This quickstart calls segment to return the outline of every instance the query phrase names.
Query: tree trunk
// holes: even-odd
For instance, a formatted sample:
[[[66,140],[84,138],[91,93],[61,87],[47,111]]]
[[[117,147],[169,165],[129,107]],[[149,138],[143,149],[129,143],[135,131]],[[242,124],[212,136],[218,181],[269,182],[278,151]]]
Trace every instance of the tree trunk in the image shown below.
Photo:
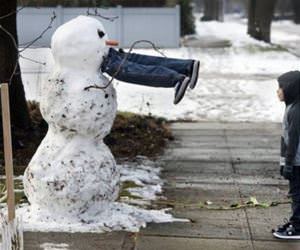
[[[15,73],[10,84],[9,91],[10,89],[10,104],[12,125],[18,128],[27,129],[30,125],[30,120],[23,86],[21,77],[21,73],[18,61],[18,52],[14,45],[12,39],[4,31],[0,29],[0,82],[9,82],[15,68],[16,68]],[[10,33],[14,38],[18,46],[17,30],[16,23],[16,13],[15,13],[17,6],[16,0],[0,0],[0,20],[0,25]],[[10,15],[6,17],[1,19],[1,18],[9,13]]]
[[[275,8],[276,2],[276,0],[249,0],[248,19],[248,34],[254,38],[258,40],[261,40],[270,43],[271,41],[271,24]]]
[[[224,0],[204,0],[204,15],[201,20],[204,21],[210,21],[214,20],[219,21],[223,21],[224,19]]]
[[[193,13],[193,8],[191,4],[192,0],[177,0],[177,2],[180,6],[180,20],[181,32],[181,36],[192,34],[196,33],[195,32],[195,19]]]
[[[294,21],[296,24],[300,24],[300,1],[298,0],[292,0],[292,2],[294,13]]]

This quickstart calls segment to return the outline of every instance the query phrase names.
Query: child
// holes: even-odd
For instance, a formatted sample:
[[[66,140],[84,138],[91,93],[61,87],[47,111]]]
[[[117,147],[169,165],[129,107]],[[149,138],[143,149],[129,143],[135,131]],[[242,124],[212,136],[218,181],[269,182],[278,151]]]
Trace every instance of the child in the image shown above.
[[[285,102],[286,106],[285,114],[283,120],[283,133],[281,139],[281,158],[280,162],[281,168],[281,174],[285,179],[289,180],[289,196],[292,200],[292,215],[289,221],[283,225],[278,227],[273,233],[274,236],[281,239],[300,239],[300,142],[299,144],[300,136],[300,71],[292,71],[282,75],[278,78],[279,88],[277,92],[279,100]]]
[[[161,87],[170,88],[175,87],[175,91],[174,104],[178,104],[182,99],[188,86],[192,89],[197,85],[199,66],[200,65],[199,61],[191,60],[185,60],[179,59],[150,56],[132,53],[126,53],[122,50],[118,51],[110,47],[108,54],[104,59],[101,68],[102,72],[105,72],[119,80],[126,82],[155,87]],[[127,59],[124,61],[124,56]]]

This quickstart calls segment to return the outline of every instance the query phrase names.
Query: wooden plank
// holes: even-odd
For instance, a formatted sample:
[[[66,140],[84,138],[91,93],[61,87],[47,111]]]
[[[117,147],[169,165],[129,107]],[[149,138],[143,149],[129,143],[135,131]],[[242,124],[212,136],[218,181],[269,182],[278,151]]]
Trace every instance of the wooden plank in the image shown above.
[[[10,118],[9,97],[9,90],[8,85],[8,83],[1,84],[1,95],[2,113],[3,133],[4,151],[5,165],[6,181],[7,193],[8,199],[7,197],[8,211],[8,220],[10,221],[14,220],[15,216],[15,198],[14,191],[13,168],[13,158],[12,151],[11,128]]]

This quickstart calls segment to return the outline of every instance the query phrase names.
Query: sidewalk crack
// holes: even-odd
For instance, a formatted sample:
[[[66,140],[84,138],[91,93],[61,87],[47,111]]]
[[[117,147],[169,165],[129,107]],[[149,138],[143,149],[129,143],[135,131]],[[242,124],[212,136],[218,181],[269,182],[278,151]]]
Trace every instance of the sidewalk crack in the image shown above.
[[[237,173],[234,161],[232,152],[229,144],[228,137],[226,130],[226,129],[223,130],[225,141],[226,147],[228,151],[230,159],[230,164],[232,168],[232,177],[234,185],[237,187],[239,195],[240,200],[242,200],[242,195],[240,185],[237,181],[236,179],[237,175]],[[252,250],[255,250],[254,240],[253,235],[253,233],[250,226],[250,222],[246,208],[241,209],[244,211],[245,216],[249,234]]]

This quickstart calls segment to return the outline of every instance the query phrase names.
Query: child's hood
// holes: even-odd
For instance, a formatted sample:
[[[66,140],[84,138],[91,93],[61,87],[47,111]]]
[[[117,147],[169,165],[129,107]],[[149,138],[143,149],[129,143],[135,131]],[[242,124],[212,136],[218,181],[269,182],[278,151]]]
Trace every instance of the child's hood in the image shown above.
[[[286,106],[298,100],[300,101],[300,72],[298,71],[291,71],[281,75],[278,79],[279,87],[283,89]]]

